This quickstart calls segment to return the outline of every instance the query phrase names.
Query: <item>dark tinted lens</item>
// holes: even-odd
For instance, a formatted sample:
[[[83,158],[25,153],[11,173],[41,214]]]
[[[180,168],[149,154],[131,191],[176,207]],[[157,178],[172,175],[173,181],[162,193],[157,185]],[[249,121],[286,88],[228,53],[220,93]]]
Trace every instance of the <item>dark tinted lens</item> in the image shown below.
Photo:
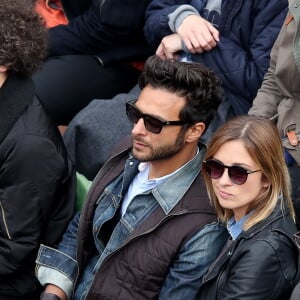
[[[223,174],[226,167],[228,170],[228,175],[231,181],[236,184],[240,185],[244,184],[247,180],[248,175],[248,171],[242,167],[236,166],[227,166],[212,159],[213,160],[208,160],[205,162],[205,166],[206,172],[212,179],[216,179],[220,178]]]
[[[224,172],[224,166],[216,161],[212,160],[207,160],[205,164],[206,172],[211,178],[216,179],[221,177]]]
[[[144,119],[144,123],[147,130],[153,133],[157,134],[161,132],[163,125],[163,123],[159,120],[153,117],[145,115],[143,119]]]
[[[130,103],[126,103],[126,112],[127,116],[130,121],[131,122],[135,124],[139,121],[139,119],[143,118],[144,124],[147,130],[151,132],[156,134],[160,133],[164,124],[163,123],[163,122],[158,119],[155,118],[148,115],[143,114],[135,107],[131,104]]]
[[[130,122],[135,123],[139,122],[138,121],[141,117],[141,113],[133,106],[128,103],[126,105],[126,112],[127,116],[130,121]]]
[[[229,176],[233,183],[240,185],[245,183],[247,179],[248,175],[247,170],[244,169],[244,168],[237,166],[232,166],[228,168]]]

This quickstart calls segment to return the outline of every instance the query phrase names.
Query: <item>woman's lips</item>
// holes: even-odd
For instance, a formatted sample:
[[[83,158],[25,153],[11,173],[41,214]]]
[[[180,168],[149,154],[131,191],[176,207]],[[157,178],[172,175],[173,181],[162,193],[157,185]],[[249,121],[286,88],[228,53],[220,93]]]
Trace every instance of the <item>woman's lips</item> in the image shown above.
[[[230,193],[223,191],[218,191],[219,195],[221,198],[226,200],[230,198],[231,198],[232,195]]]

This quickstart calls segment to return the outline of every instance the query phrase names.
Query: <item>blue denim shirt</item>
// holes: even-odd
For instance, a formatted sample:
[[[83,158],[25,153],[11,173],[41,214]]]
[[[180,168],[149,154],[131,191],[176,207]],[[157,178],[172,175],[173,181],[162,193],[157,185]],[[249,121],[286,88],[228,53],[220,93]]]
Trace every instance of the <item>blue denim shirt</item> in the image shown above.
[[[123,197],[124,190],[136,173],[138,162],[130,156],[127,161],[123,174],[107,186],[98,200],[93,221],[93,232],[95,244],[98,252],[89,262],[76,288],[74,299],[84,299],[93,280],[94,275],[97,271],[106,257],[124,245],[124,242],[128,236],[136,227],[141,222],[159,205],[167,215],[181,199],[200,171],[204,150],[201,150],[186,166],[155,188],[135,197],[130,203],[125,213],[116,226],[106,246],[102,242],[99,234],[102,224],[113,216]],[[226,230],[221,224],[213,223],[207,225],[188,240],[179,251],[166,277],[160,293],[160,299],[182,299],[186,297],[194,300],[203,275],[211,263],[216,257],[222,248],[228,237]],[[41,284],[53,283],[63,289],[69,298],[73,291],[74,284],[77,279],[78,269],[76,258],[76,235],[80,219],[79,215],[76,215],[70,224],[57,250],[42,245],[37,258],[37,274]]]

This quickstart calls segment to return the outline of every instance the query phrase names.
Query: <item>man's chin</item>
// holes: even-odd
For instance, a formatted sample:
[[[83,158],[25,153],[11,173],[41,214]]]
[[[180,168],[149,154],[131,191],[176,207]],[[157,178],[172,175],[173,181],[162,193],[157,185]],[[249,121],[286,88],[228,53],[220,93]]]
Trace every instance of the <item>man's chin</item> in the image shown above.
[[[149,155],[146,154],[139,151],[136,151],[134,148],[132,151],[132,156],[136,159],[141,162],[145,162],[149,161]]]

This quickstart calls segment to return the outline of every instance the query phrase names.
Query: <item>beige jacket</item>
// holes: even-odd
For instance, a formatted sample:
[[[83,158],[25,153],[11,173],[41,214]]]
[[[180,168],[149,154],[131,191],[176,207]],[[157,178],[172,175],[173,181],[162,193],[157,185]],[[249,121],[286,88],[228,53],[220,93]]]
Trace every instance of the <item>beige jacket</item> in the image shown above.
[[[299,25],[300,15],[300,0],[296,0],[290,2],[288,15],[285,22],[273,47],[271,54],[271,58],[269,70],[265,75],[261,88],[259,90],[251,108],[249,114],[257,115],[269,118],[275,121],[282,137],[284,147],[289,150],[289,152],[294,158],[299,166],[300,164],[300,36],[300,29]],[[292,131],[292,136],[297,137],[298,140],[297,145],[292,145],[294,138],[288,138],[287,134],[288,128],[293,128],[295,132],[295,136]]]

